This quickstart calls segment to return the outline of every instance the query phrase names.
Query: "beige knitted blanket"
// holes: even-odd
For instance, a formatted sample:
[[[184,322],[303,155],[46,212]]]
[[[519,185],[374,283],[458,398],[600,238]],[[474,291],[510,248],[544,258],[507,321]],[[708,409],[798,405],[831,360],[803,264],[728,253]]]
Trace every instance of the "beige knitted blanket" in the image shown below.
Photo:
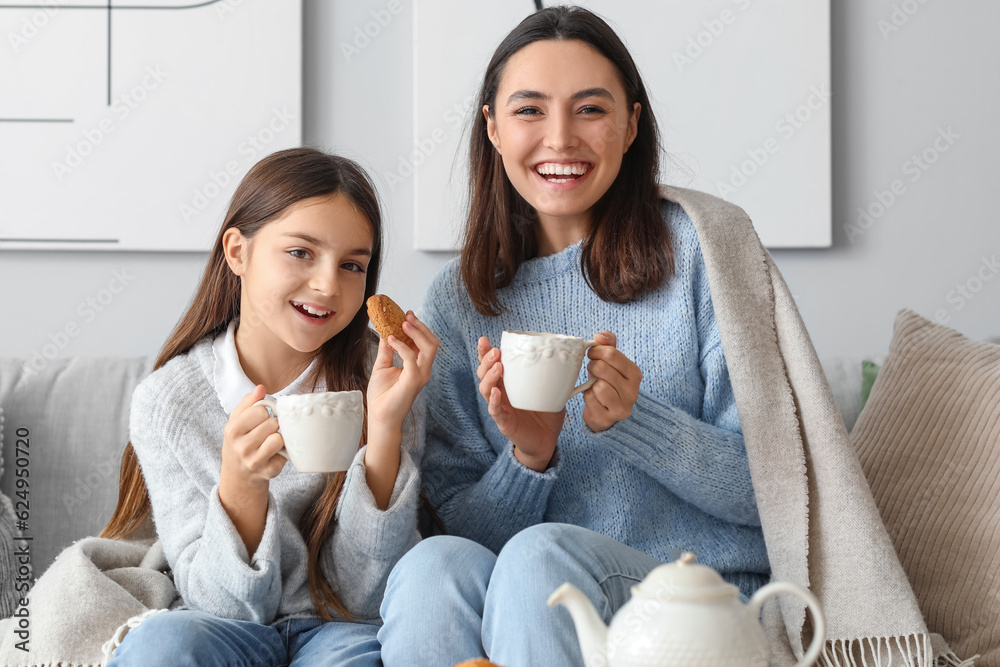
[[[718,325],[737,404],[774,581],[789,581],[810,589],[821,601],[827,621],[827,646],[819,664],[830,667],[861,665],[923,667],[973,664],[959,660],[938,636],[929,634],[910,586],[883,523],[816,354],[788,288],[742,209],[712,196],[691,190],[663,187],[661,195],[680,204],[693,220],[702,248]],[[775,667],[792,667],[811,636],[803,601],[786,594],[777,604],[765,603],[765,618]]]
[[[91,537],[79,541],[64,550],[32,587],[28,606],[18,609],[21,615],[0,621],[0,665],[8,667],[99,667],[105,664],[128,631],[150,615],[166,609],[178,598],[170,576],[166,573],[167,563],[159,544],[150,537],[133,541],[120,541]]]

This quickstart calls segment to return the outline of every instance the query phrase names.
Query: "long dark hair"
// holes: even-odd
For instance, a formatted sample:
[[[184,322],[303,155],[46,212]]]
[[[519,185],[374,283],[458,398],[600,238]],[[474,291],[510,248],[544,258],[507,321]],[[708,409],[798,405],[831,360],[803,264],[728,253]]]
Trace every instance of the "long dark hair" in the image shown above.
[[[636,138],[623,157],[621,170],[609,189],[593,207],[594,226],[582,247],[582,269],[590,286],[602,300],[624,304],[664,284],[673,272],[673,256],[668,232],[660,214],[658,188],[660,143],[658,129],[644,84],[633,59],[616,33],[598,15],[578,7],[554,7],[541,10],[524,19],[498,46],[486,70],[476,112],[487,106],[493,117],[497,93],[506,65],[512,56],[527,45],[544,40],[579,40],[597,50],[615,66],[631,109],[637,101],[641,106]],[[486,315],[498,315],[502,310],[497,291],[511,283],[521,262],[538,254],[533,225],[538,216],[512,185],[504,170],[502,159],[489,140],[486,120],[481,112],[474,114],[470,145],[469,211],[461,257],[461,277],[477,310]]]
[[[152,368],[156,370],[178,355],[184,354],[206,335],[221,333],[233,319],[239,318],[241,283],[226,262],[222,239],[227,229],[236,228],[250,241],[262,227],[297,202],[314,197],[343,194],[369,222],[373,238],[372,253],[366,276],[365,299],[376,293],[382,249],[382,226],[379,202],[374,187],[362,168],[350,160],[308,148],[296,148],[277,152],[261,160],[247,173],[234,194],[193,301],[164,345]],[[368,345],[373,339],[366,308],[362,307],[348,325],[319,349],[312,382],[314,389],[321,376],[330,391],[361,389],[364,396],[371,362]],[[352,617],[321,572],[319,554],[328,539],[346,473],[327,474],[325,487],[318,500],[310,505],[299,524],[308,548],[308,577],[313,605],[322,617],[332,621],[331,608],[348,618]],[[149,496],[133,447],[128,442],[122,458],[118,504],[112,517],[100,536],[117,539],[130,535],[152,515]],[[366,441],[366,419],[362,442]]]

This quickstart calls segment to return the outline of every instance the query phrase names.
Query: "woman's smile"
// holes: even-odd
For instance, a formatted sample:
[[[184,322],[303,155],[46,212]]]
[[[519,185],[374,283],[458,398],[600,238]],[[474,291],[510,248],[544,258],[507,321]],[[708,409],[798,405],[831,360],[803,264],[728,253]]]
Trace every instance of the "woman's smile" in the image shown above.
[[[542,234],[556,238],[552,251],[582,238],[589,232],[592,208],[617,178],[625,154],[635,137],[641,104],[629,102],[614,65],[594,48],[578,40],[542,40],[526,46],[512,56],[504,69],[495,98],[495,108],[484,107],[489,138],[502,158],[505,172],[514,188],[537,212]]]
[[[536,172],[545,182],[555,185],[577,184],[585,179],[592,169],[592,165],[588,162],[554,160],[540,163],[534,167]]]

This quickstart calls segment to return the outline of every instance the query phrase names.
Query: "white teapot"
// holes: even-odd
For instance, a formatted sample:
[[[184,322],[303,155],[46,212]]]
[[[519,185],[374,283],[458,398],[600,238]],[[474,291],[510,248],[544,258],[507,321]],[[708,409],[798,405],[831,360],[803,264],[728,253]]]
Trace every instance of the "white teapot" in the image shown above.
[[[759,621],[759,612],[765,598],[781,592],[793,593],[804,599],[812,612],[814,633],[811,644],[797,667],[808,667],[815,662],[825,642],[826,624],[817,598],[806,589],[788,582],[770,583],[758,590],[746,605],[740,603],[738,587],[728,583],[710,566],[694,563],[694,553],[684,552],[676,561],[655,567],[642,582],[632,587],[632,597],[613,617],[610,626],[606,626],[587,597],[570,583],[563,584],[549,598],[548,605],[564,604],[572,616],[586,667],[767,667],[768,651],[765,635]]]

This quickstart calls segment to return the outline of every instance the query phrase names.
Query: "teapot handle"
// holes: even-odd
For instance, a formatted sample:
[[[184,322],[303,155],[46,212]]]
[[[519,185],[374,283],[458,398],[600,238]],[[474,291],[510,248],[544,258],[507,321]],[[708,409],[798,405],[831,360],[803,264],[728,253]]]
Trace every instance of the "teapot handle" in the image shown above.
[[[801,660],[794,667],[809,667],[815,663],[825,643],[826,637],[826,624],[819,600],[808,590],[790,582],[774,582],[766,585],[758,590],[751,598],[748,605],[755,619],[759,618],[760,608],[766,598],[779,593],[793,593],[804,600],[812,613],[813,625],[813,636],[811,644]]]

